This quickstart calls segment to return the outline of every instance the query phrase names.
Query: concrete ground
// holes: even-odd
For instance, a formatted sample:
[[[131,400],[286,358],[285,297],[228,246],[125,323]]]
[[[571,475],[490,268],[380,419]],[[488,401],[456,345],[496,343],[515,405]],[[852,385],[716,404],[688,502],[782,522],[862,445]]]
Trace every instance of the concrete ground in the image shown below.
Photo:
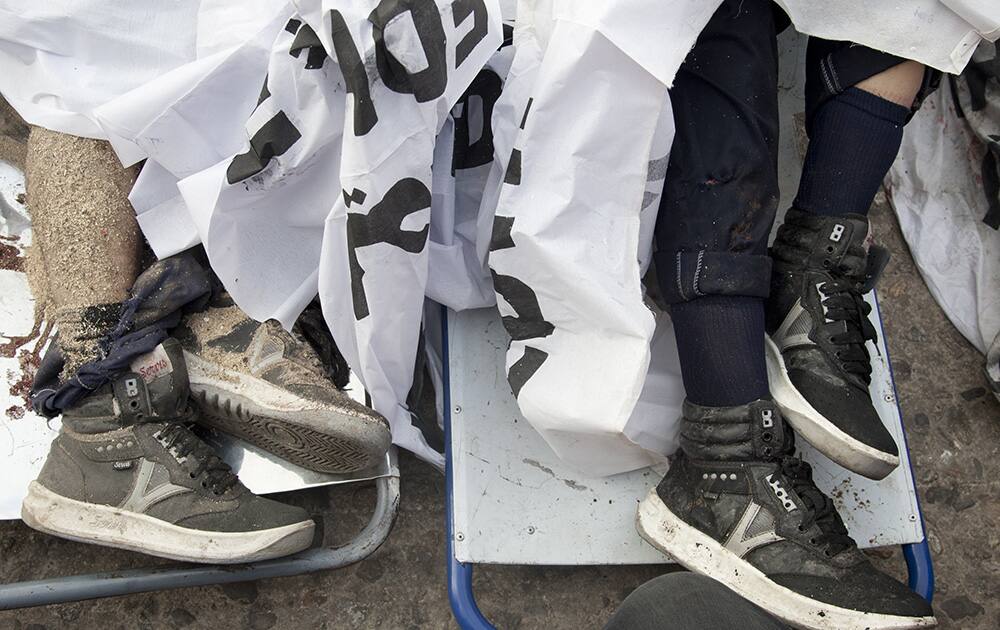
[[[890,247],[894,257],[880,284],[881,305],[937,574],[936,606],[942,628],[1000,628],[1000,500],[1000,404],[985,390],[980,355],[955,331],[927,291],[914,266],[890,210],[881,205],[872,210],[877,237]],[[232,629],[369,628],[456,628],[449,609],[445,581],[443,477],[434,470],[406,455],[401,458],[402,501],[395,531],[384,546],[364,562],[336,572],[228,586],[186,589],[0,613],[0,628],[43,630],[69,627],[108,630],[146,628]],[[578,568],[480,567],[476,572],[476,589],[482,610],[499,628],[598,629],[630,590],[668,568],[627,566]],[[0,522],[0,583],[60,575],[148,566],[162,563],[136,554],[63,541],[34,532],[19,522]],[[306,507],[324,523],[327,543],[346,540],[365,522],[375,494],[371,485],[294,493],[279,498]],[[878,550],[871,554],[882,567],[901,577],[905,574],[899,550]]]

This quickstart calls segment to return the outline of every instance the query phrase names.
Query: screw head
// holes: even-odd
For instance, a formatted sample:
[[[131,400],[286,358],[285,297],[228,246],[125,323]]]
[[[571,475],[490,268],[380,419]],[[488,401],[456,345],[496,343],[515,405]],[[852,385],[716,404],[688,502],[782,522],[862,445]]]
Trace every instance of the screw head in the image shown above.
[[[458,541],[463,541],[465,537],[463,533],[459,532],[458,531],[455,535],[455,539]]]
[[[530,535],[534,534],[536,530],[534,526],[528,526],[527,531],[529,535]]]
[[[459,405],[455,405],[454,409],[454,413],[456,414],[460,414],[462,411],[462,407]]]

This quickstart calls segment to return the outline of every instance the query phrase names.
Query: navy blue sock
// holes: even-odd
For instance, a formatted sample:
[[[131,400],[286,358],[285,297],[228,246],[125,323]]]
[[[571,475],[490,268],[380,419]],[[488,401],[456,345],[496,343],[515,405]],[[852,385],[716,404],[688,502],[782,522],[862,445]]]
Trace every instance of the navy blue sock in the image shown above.
[[[852,87],[830,99],[818,109],[811,124],[809,143],[794,207],[821,215],[866,214],[887,172],[899,151],[905,121],[910,109],[857,88]]]
[[[716,407],[741,405],[770,396],[764,354],[765,321],[763,299],[743,296],[707,296],[671,305],[671,316],[675,329],[683,380],[688,400],[699,405]]]

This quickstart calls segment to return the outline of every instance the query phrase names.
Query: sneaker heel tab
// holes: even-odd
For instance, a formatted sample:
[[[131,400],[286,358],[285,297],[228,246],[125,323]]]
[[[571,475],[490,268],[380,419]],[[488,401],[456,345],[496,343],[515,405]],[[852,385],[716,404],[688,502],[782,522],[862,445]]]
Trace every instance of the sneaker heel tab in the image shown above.
[[[874,289],[877,282],[887,265],[891,257],[889,250],[881,246],[872,244],[869,248],[866,261],[865,278],[861,290],[861,294],[866,294]]]

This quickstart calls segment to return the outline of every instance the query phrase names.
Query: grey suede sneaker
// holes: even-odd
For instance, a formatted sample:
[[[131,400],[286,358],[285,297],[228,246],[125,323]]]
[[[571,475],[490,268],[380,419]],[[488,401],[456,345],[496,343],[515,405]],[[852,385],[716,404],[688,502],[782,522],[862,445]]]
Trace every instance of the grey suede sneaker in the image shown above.
[[[336,386],[315,350],[307,342],[284,330],[278,322],[259,323],[251,319],[233,304],[224,302],[205,311],[189,314],[176,334],[185,348],[193,397],[202,412],[199,422],[238,437],[297,465],[323,473],[349,473],[365,469],[379,462],[392,443],[388,422],[375,411],[356,402]]]
[[[121,548],[183,561],[215,563],[242,563],[279,557],[303,550],[312,543],[314,524],[304,510],[255,496],[242,485],[227,465],[183,423],[196,417],[190,409],[186,367],[178,341],[170,339],[132,363],[131,369],[63,414],[63,430],[55,440],[38,479],[32,482],[22,506],[22,520],[33,529],[73,540]]]
[[[711,408],[684,403],[680,448],[662,482],[641,502],[636,519],[640,536],[687,568],[713,578],[794,627],[816,629],[841,628],[895,629],[932,627],[936,622],[929,604],[904,585],[875,569],[850,537],[833,504],[813,483],[810,466],[793,456],[793,435],[774,402],[763,400],[737,407]]]

